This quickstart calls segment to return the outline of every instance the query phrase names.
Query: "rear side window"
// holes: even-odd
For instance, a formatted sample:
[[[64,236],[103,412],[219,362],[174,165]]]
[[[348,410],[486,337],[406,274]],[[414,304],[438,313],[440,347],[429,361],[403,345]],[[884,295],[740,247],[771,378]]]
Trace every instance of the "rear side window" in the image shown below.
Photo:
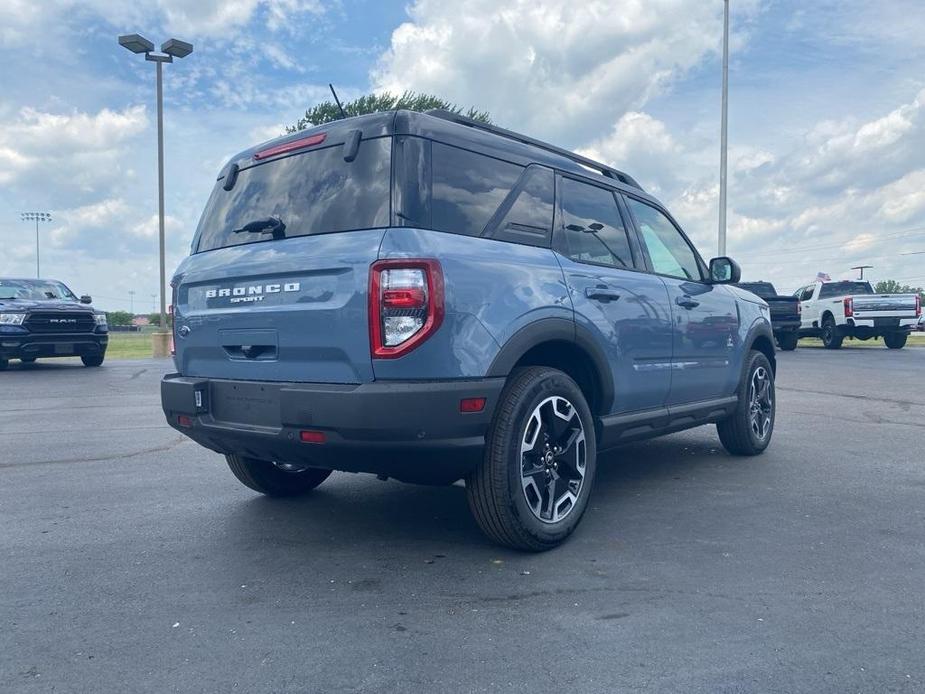
[[[480,235],[501,204],[511,191],[523,171],[523,167],[462,149],[434,142],[432,146],[432,229],[472,236]]]
[[[531,245],[547,246],[552,229],[555,194],[553,171],[537,166],[528,166],[524,173],[522,180],[517,186],[514,199],[505,205],[506,209],[502,208],[503,216],[497,225],[492,235],[496,239]]]
[[[612,191],[568,178],[561,178],[561,201],[566,255],[577,261],[608,265],[620,268],[632,268],[634,264],[625,227]]]
[[[350,162],[344,161],[344,148],[340,145],[310,151],[271,161],[240,170],[235,187],[226,192],[219,180],[206,206],[197,231],[197,252],[273,239],[270,233],[234,232],[250,223],[275,216],[285,224],[284,237],[300,236],[389,226],[390,213],[391,137],[362,140],[355,159]]]

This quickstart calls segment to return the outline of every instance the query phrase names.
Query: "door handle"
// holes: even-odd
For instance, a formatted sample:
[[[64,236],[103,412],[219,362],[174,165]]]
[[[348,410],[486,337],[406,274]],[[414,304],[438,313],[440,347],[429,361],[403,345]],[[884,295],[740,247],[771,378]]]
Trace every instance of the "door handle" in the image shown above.
[[[685,295],[675,299],[676,304],[687,309],[692,309],[700,305],[700,302],[693,299],[689,296]]]
[[[599,301],[605,303],[618,300],[621,295],[619,292],[605,287],[587,287],[585,290],[585,296],[589,299]]]

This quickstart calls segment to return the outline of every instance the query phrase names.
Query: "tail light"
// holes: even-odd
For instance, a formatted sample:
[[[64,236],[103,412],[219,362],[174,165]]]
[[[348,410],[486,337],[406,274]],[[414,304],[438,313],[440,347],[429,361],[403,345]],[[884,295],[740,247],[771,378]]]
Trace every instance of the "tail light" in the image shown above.
[[[853,317],[853,299],[850,297],[846,297],[843,301],[844,309],[844,313],[845,317]]]
[[[175,339],[176,323],[174,313],[174,309],[177,299],[177,287],[175,284],[171,284],[172,295],[171,298],[171,303],[168,307],[168,313],[170,317],[170,327],[169,352],[172,357],[176,355]]]
[[[796,306],[798,316],[799,315],[801,315],[802,311],[802,306],[800,301],[799,300]]]
[[[916,303],[916,307],[915,312],[916,317],[920,317],[922,312],[921,299],[921,295],[916,294],[915,299]]]
[[[371,353],[374,358],[397,358],[409,352],[435,332],[442,322],[444,315],[444,291],[443,274],[439,262],[433,259],[391,259],[374,262],[371,267],[369,297],[369,325]]]

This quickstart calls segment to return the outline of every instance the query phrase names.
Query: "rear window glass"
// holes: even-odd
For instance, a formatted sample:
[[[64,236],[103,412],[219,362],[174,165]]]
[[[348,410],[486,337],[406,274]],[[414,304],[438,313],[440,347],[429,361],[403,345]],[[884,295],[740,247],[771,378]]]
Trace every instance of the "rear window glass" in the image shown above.
[[[741,288],[753,293],[761,298],[773,298],[777,296],[777,294],[772,284],[763,282],[756,282],[754,283],[741,283],[737,285]]]
[[[285,223],[284,236],[289,237],[389,226],[390,197],[391,137],[362,140],[354,162],[345,162],[343,146],[339,145],[301,153],[241,170],[232,191],[225,191],[219,180],[206,206],[197,231],[198,252],[273,239],[271,233],[234,232],[250,223],[274,217]]]
[[[510,192],[520,177],[523,167],[462,149],[434,142],[432,146],[432,227],[436,230],[445,231],[472,236],[480,236],[489,221]]]
[[[842,281],[840,282],[832,282],[823,284],[820,291],[820,298],[834,297],[847,295],[870,294],[874,293],[869,283],[863,282]]]

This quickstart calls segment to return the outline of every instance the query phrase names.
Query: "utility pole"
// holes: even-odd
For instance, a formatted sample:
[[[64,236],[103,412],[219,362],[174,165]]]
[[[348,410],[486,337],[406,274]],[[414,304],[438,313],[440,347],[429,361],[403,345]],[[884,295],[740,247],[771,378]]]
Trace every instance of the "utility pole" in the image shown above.
[[[722,73],[722,99],[721,132],[720,190],[718,241],[718,256],[726,256],[726,220],[727,198],[727,139],[728,117],[728,62],[729,22],[729,0],[724,0],[723,60]]]
[[[862,265],[860,266],[855,266],[850,269],[854,269],[859,270],[860,275],[859,280],[864,280],[864,270],[874,268],[870,265]]]
[[[130,297],[130,312],[134,318],[134,296],[136,292],[133,290],[129,290],[128,293]]]

